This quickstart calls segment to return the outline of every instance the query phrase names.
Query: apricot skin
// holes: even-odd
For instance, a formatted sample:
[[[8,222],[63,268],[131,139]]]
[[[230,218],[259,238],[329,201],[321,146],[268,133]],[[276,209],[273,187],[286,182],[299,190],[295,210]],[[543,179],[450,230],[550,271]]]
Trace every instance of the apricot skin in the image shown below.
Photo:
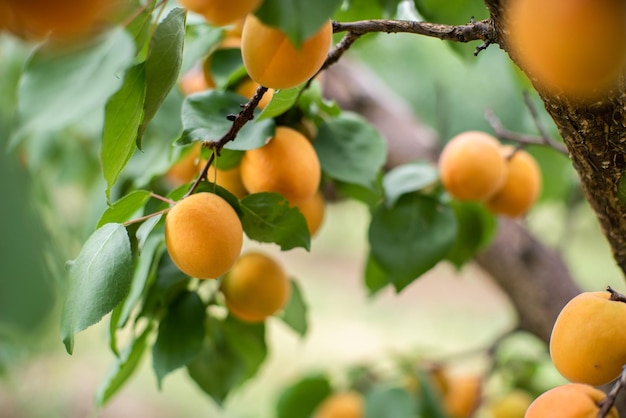
[[[443,399],[443,404],[450,417],[455,418],[466,418],[470,417],[480,404],[480,400],[482,389],[482,379],[476,375],[466,375],[462,376],[447,376],[447,389]]]
[[[476,131],[469,131],[457,135],[448,142],[441,153],[438,164],[441,181],[448,192],[455,198],[459,200],[482,201],[490,197],[504,184],[506,173],[506,166],[505,161],[500,152],[500,145],[497,139],[485,133]]]
[[[244,65],[250,77],[258,83],[266,87],[277,89],[283,89],[295,87],[307,81],[322,67],[329,50],[332,37],[332,26],[330,20],[313,36],[305,40],[299,48],[293,45],[284,33],[277,29],[266,25],[253,15],[249,15],[245,20],[242,36],[242,54]]]
[[[165,237],[167,250],[174,264],[184,273],[200,279],[217,278],[229,270],[240,254],[243,242],[243,228],[235,210],[222,198],[212,193],[197,193],[181,200],[170,210],[166,217],[165,228]]]
[[[325,399],[318,407],[313,416],[315,418],[363,418],[365,415],[364,409],[365,409],[363,396],[357,392],[353,391],[345,391],[347,392],[336,393]]]
[[[224,278],[221,285],[221,289],[230,312],[239,319],[249,322],[261,322],[282,308],[289,299],[290,291],[290,284],[289,279],[282,267],[274,260],[263,253],[249,252],[240,257],[230,271]]]
[[[619,75],[623,72],[626,59],[626,27],[623,23],[626,19],[626,3],[620,0],[511,0],[507,5],[504,18],[505,28],[508,35],[507,42],[512,54],[519,62],[521,67],[536,81],[539,86],[553,94],[562,94],[570,99],[588,101],[598,98],[617,85]]]
[[[534,400],[527,410],[523,418],[597,418],[599,409],[597,403],[604,399],[606,395],[601,391],[589,385],[574,383],[559,386],[544,393]],[[609,418],[618,418],[618,414],[616,409],[612,408],[607,416]]]
[[[298,201],[290,202],[293,206],[299,207],[298,208],[306,220],[308,229],[311,237],[315,235],[319,229],[323,221],[325,213],[325,201],[322,193],[318,191],[311,197],[307,199]]]
[[[318,157],[311,143],[301,134],[293,129],[286,127],[277,127],[273,138],[265,146],[255,149],[246,151],[240,163],[241,175],[244,186],[250,193],[267,192],[274,192],[282,194],[288,201],[296,201],[308,199],[317,191],[321,175],[321,169]]]
[[[622,369],[622,365],[626,364],[626,335],[623,331],[626,327],[626,303],[609,300],[610,292],[584,292],[570,300],[561,311],[554,325],[550,340],[550,354],[555,367],[564,377],[573,382],[584,383],[596,386],[610,382],[619,376]]]
[[[496,214],[505,215],[513,218],[518,217],[526,213],[532,206],[539,196],[541,188],[541,172],[538,165],[532,156],[524,150],[520,150],[514,151],[514,147],[505,145],[502,149],[502,153],[505,159],[507,167],[507,172],[505,182],[497,192],[486,201],[486,206],[492,213]]]

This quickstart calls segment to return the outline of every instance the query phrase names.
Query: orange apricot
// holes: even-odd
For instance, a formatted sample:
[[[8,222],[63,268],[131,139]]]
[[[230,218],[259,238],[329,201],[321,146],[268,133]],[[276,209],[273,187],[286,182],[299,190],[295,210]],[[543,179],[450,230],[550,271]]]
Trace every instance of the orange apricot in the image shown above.
[[[244,186],[250,193],[265,192],[274,192],[282,194],[288,201],[299,201],[307,199],[313,196],[317,190],[320,182],[321,174],[320,162],[312,145],[303,135],[293,129],[286,127],[277,127],[274,135],[267,144],[259,148],[246,151],[240,163],[241,175]]]
[[[626,364],[626,336],[622,331],[626,326],[626,302],[611,300],[612,292],[583,292],[569,301],[561,311],[553,327],[550,340],[550,354],[555,367],[564,377],[573,382],[590,384],[596,386],[610,382],[619,376],[622,370],[622,366]]]
[[[504,19],[508,45],[513,56],[518,60],[520,65],[540,87],[554,94],[562,93],[571,99],[587,100],[596,98],[617,86],[619,75],[623,72],[626,60],[626,4],[623,0],[510,0],[507,5]]]
[[[266,25],[253,15],[249,15],[245,20],[242,37],[242,55],[245,68],[252,79],[263,86],[278,89],[284,89],[298,86],[312,77],[322,66],[330,49],[332,34],[332,26],[330,21],[324,24],[317,33],[307,39],[297,48],[283,32],[276,28]]]
[[[323,221],[325,212],[325,201],[322,193],[318,191],[312,197],[302,200],[290,202],[293,206],[299,207],[298,208],[306,220],[308,229],[311,237],[315,235],[319,229]]]
[[[474,375],[449,375],[447,379],[446,391],[443,397],[443,404],[444,408],[452,418],[469,418],[478,407],[480,403],[482,388],[482,380],[480,376]]]
[[[598,403],[607,396],[601,391],[589,385],[576,383],[571,383],[556,387],[544,393],[534,400],[526,411],[525,418],[597,418],[599,409]],[[618,413],[616,409],[612,408],[607,416],[609,418],[618,418]]]
[[[507,168],[505,181],[498,191],[485,202],[486,207],[493,213],[513,217],[518,217],[526,213],[532,206],[539,196],[541,188],[541,171],[536,161],[530,154],[523,150],[517,150],[512,146],[502,146],[502,153],[505,159]]]
[[[212,164],[207,173],[207,179],[226,189],[238,198],[240,199],[247,195],[248,193],[243,184],[241,178],[240,170],[239,166],[228,169],[224,169],[216,168],[214,164]],[[200,164],[200,169],[203,169],[203,164]]]
[[[232,314],[243,321],[252,322],[261,322],[284,307],[290,297],[290,284],[289,279],[282,266],[273,259],[260,252],[249,252],[241,255],[227,275],[225,275],[221,284],[221,288],[227,307]]]
[[[519,389],[515,389],[500,397],[489,402],[486,409],[488,410],[492,418],[524,418],[525,412],[533,401],[533,397],[526,391]]]
[[[212,79],[207,79],[201,66],[194,66],[184,73],[179,80],[179,88],[183,95],[185,96],[211,89],[216,87]]]
[[[191,195],[176,203],[166,216],[165,227],[165,237],[166,247],[171,259],[180,270],[190,276],[202,279],[216,278],[228,271],[240,255],[243,242],[243,228],[237,213],[224,199],[215,194],[203,192]]]
[[[221,26],[237,22],[238,20],[242,19],[247,15],[254,12],[261,4],[263,0],[239,0],[235,1],[229,0],[205,0],[206,6],[201,13],[208,22],[217,26]]]
[[[492,196],[504,183],[506,176],[506,163],[500,152],[500,142],[492,136],[478,131],[468,131],[459,134],[452,138],[445,146],[439,158],[438,164],[441,181],[446,190],[455,198],[459,200],[466,200],[483,201]]]
[[[365,415],[365,408],[363,396],[359,393],[355,391],[346,391],[333,394],[326,398],[316,409],[313,415],[313,418],[363,418]]]
[[[253,97],[259,87],[259,84],[253,80],[249,79],[245,79],[239,83],[235,91],[236,93],[249,99]],[[269,88],[265,93],[259,102],[257,107],[260,109],[264,109],[268,105],[271,100],[274,93],[274,89]]]

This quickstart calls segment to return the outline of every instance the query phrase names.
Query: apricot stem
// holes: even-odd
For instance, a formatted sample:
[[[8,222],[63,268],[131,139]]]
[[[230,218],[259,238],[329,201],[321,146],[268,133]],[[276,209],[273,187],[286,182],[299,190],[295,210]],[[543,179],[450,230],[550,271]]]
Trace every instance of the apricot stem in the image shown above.
[[[163,196],[161,196],[152,192],[151,191],[150,196],[154,198],[162,201],[171,205],[175,205],[176,203],[176,202]]]
[[[621,389],[626,385],[626,365],[622,367],[622,373],[618,379],[612,387],[610,391],[605,398],[598,403],[598,405],[600,408],[598,413],[597,418],[606,418],[614,405],[618,394]],[[612,291],[609,285],[607,290]]]
[[[168,212],[172,209],[172,207],[168,207],[168,208],[149,214],[138,218],[133,219],[123,223],[124,227],[137,223],[142,222],[153,217],[158,216],[164,214]]]
[[[607,286],[606,291],[608,291],[611,295],[609,299],[609,300],[614,301],[625,302],[626,304],[626,296],[614,290],[611,286]]]

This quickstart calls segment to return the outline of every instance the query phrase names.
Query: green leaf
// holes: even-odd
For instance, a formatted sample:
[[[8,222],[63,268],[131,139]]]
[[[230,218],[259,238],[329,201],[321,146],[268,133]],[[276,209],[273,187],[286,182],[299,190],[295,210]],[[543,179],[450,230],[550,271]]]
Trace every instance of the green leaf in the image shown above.
[[[377,0],[378,4],[379,3],[383,10],[383,16],[386,18],[391,18],[395,16],[397,12],[397,10],[399,3],[403,0]]]
[[[184,44],[182,71],[184,73],[194,65],[222,40],[223,33],[223,29],[214,27],[204,24],[188,24],[186,28],[186,36]]]
[[[145,297],[143,306],[139,316],[157,316],[160,311],[168,306],[173,299],[178,295],[186,290],[190,281],[190,277],[179,270],[172,261],[167,252],[164,252],[159,261],[155,277],[153,283],[149,280],[152,275],[148,276],[148,289]]]
[[[103,316],[112,311],[127,295],[131,284],[133,268],[133,260],[130,242],[126,229],[122,225],[110,223],[105,225],[94,232],[84,245],[76,260],[70,262],[69,270],[70,274],[66,299],[62,309],[61,326],[61,335],[67,351],[70,355],[73,351],[73,336],[79,332],[101,320]]]
[[[278,399],[276,414],[277,418],[310,418],[317,407],[324,399],[330,395],[332,391],[329,380],[325,375],[313,375],[305,377],[299,381],[283,390]]]
[[[458,270],[480,250],[484,248],[495,234],[497,226],[496,218],[483,207],[481,203],[452,201],[451,203],[457,222],[458,227],[457,234],[454,244],[446,256],[446,259],[450,261]]]
[[[391,207],[395,204],[399,197],[404,194],[421,190],[432,185],[438,180],[439,176],[437,168],[430,164],[426,163],[409,163],[394,168],[384,175],[383,180],[383,186],[385,193],[385,200],[387,207]]]
[[[106,377],[99,386],[96,393],[96,406],[101,409],[123,386],[133,374],[137,368],[139,364],[147,346],[147,341],[152,331],[152,327],[150,324],[137,338],[133,339],[129,345],[123,350]]]
[[[297,101],[302,90],[306,84],[299,85],[301,86],[288,89],[283,89],[275,91],[269,103],[260,114],[257,120],[271,119],[282,114],[294,106]],[[264,93],[268,95],[268,92]]]
[[[387,274],[370,254],[366,262],[365,271],[365,284],[369,292],[370,296],[373,296],[389,284],[390,282],[389,276]]]
[[[421,391],[420,404],[419,406],[420,412],[419,416],[434,418],[449,418],[443,406],[441,397],[434,385],[432,380],[424,370],[419,369],[415,371]]]
[[[339,7],[342,3],[342,0],[318,0],[314,2],[307,0],[264,0],[262,5],[255,13],[262,21],[269,25],[277,27],[287,35],[294,45],[298,46],[305,40],[315,34],[329,19]]]
[[[225,170],[233,168],[239,165],[240,162],[243,157],[244,153],[243,151],[239,151],[226,149],[222,149],[219,156],[216,156],[215,165],[220,169]]]
[[[140,127],[136,145],[141,149],[141,138],[146,129],[148,124],[152,119],[170,91],[177,81],[182,63],[186,15],[185,9],[174,8],[163,21],[159,23],[152,38],[149,54],[145,64],[146,89],[143,121]]]
[[[208,334],[201,352],[187,367],[190,376],[204,392],[211,396],[218,404],[222,404],[230,392],[256,373],[267,355],[267,348],[265,342],[265,328],[263,324],[245,324],[230,316],[223,320],[211,318],[207,322]]]
[[[358,115],[344,111],[339,117],[332,119],[321,125],[313,144],[321,163],[322,169],[326,174],[335,179],[369,188],[373,188],[378,175],[386,160],[386,145],[379,132]]]
[[[372,19],[381,19],[384,17],[380,2],[385,0],[374,1],[370,0],[350,0],[344,3],[349,7],[343,6],[337,10],[333,17],[334,20],[342,22],[354,21]]]
[[[243,62],[240,48],[220,48],[213,52],[210,57],[210,72],[215,82],[218,87],[225,87],[236,81],[236,79],[246,75]]]
[[[136,50],[139,51],[136,58],[136,62],[144,61],[147,53],[152,26],[152,13],[154,10],[154,5],[157,3],[148,3],[144,9],[138,14],[134,18],[126,27],[127,32],[131,34],[135,42]],[[126,4],[126,6],[121,12],[120,19],[124,19],[128,16],[135,14],[139,7],[143,7],[139,1],[134,1]]]
[[[381,205],[374,210],[369,230],[369,239],[372,257],[389,276],[396,290],[400,291],[414,280],[433,267],[446,255],[452,246],[457,232],[456,220],[452,209],[433,198],[416,194],[403,195],[392,209]]]
[[[278,244],[282,251],[300,247],[310,251],[310,236],[305,218],[296,207],[290,207],[288,201],[279,194],[266,192],[247,195],[239,202],[243,212],[242,223],[244,231],[249,238],[261,242],[272,242]]]
[[[132,62],[134,53],[134,42],[122,28],[116,28],[104,34],[88,44],[69,49],[56,49],[50,44],[45,43],[35,51],[28,61],[21,79],[18,92],[17,125],[19,129],[12,140],[17,141],[25,134],[35,131],[49,131],[59,129],[79,120],[85,115],[101,107],[112,94],[120,88],[122,81],[119,75]]]
[[[161,388],[163,378],[171,372],[186,365],[194,359],[201,349],[205,333],[204,325],[205,317],[205,307],[197,292],[186,292],[179,295],[170,305],[166,315],[160,322],[157,339],[153,347],[153,365],[157,379],[159,388]]]
[[[338,195],[359,201],[365,204],[369,207],[372,208],[378,204],[383,200],[383,194],[382,185],[379,185],[379,182],[376,183],[376,187],[366,187],[354,184],[346,183],[339,181],[335,181],[334,184]]]
[[[216,141],[223,137],[232,126],[232,122],[227,119],[227,115],[239,113],[243,97],[229,91],[210,90],[187,97],[183,103],[182,111],[183,133],[177,140],[177,144],[188,144],[197,140]],[[274,134],[274,120],[269,120],[248,122],[239,132],[235,141],[230,142],[226,145],[226,149],[237,150],[246,150],[262,147]]]
[[[280,317],[288,326],[301,336],[305,336],[308,329],[307,313],[308,309],[299,286],[296,281],[291,280],[291,292],[289,300]]]
[[[102,215],[97,224],[97,229],[108,223],[122,223],[129,220],[143,208],[151,196],[150,192],[143,190],[137,190],[130,193],[113,203]]]
[[[365,418],[377,418],[381,417],[390,418],[411,418],[417,416],[417,403],[414,397],[405,390],[397,387],[388,387],[379,385],[366,394],[365,403]]]

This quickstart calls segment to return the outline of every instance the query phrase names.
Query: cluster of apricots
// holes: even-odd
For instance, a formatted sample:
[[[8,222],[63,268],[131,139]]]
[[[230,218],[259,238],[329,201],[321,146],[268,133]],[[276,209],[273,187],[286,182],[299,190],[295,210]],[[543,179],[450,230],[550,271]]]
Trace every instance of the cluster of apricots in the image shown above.
[[[491,213],[513,217],[522,216],[531,208],[539,196],[541,188],[541,173],[538,165],[532,156],[524,150],[501,144],[494,136],[478,131],[468,131],[457,135],[448,142],[442,151],[438,164],[442,184],[453,198],[458,200],[482,202]]]
[[[0,31],[6,30],[18,36],[30,39],[42,39],[48,37],[56,41],[75,41],[83,39],[97,32],[115,12],[120,9],[121,1],[93,0],[89,1],[77,0],[58,0],[54,1],[42,0],[0,0]]]
[[[509,50],[512,55],[540,88],[572,100],[588,101],[598,99],[617,87],[626,65],[626,3],[620,0],[511,0],[507,4],[504,20]]]

